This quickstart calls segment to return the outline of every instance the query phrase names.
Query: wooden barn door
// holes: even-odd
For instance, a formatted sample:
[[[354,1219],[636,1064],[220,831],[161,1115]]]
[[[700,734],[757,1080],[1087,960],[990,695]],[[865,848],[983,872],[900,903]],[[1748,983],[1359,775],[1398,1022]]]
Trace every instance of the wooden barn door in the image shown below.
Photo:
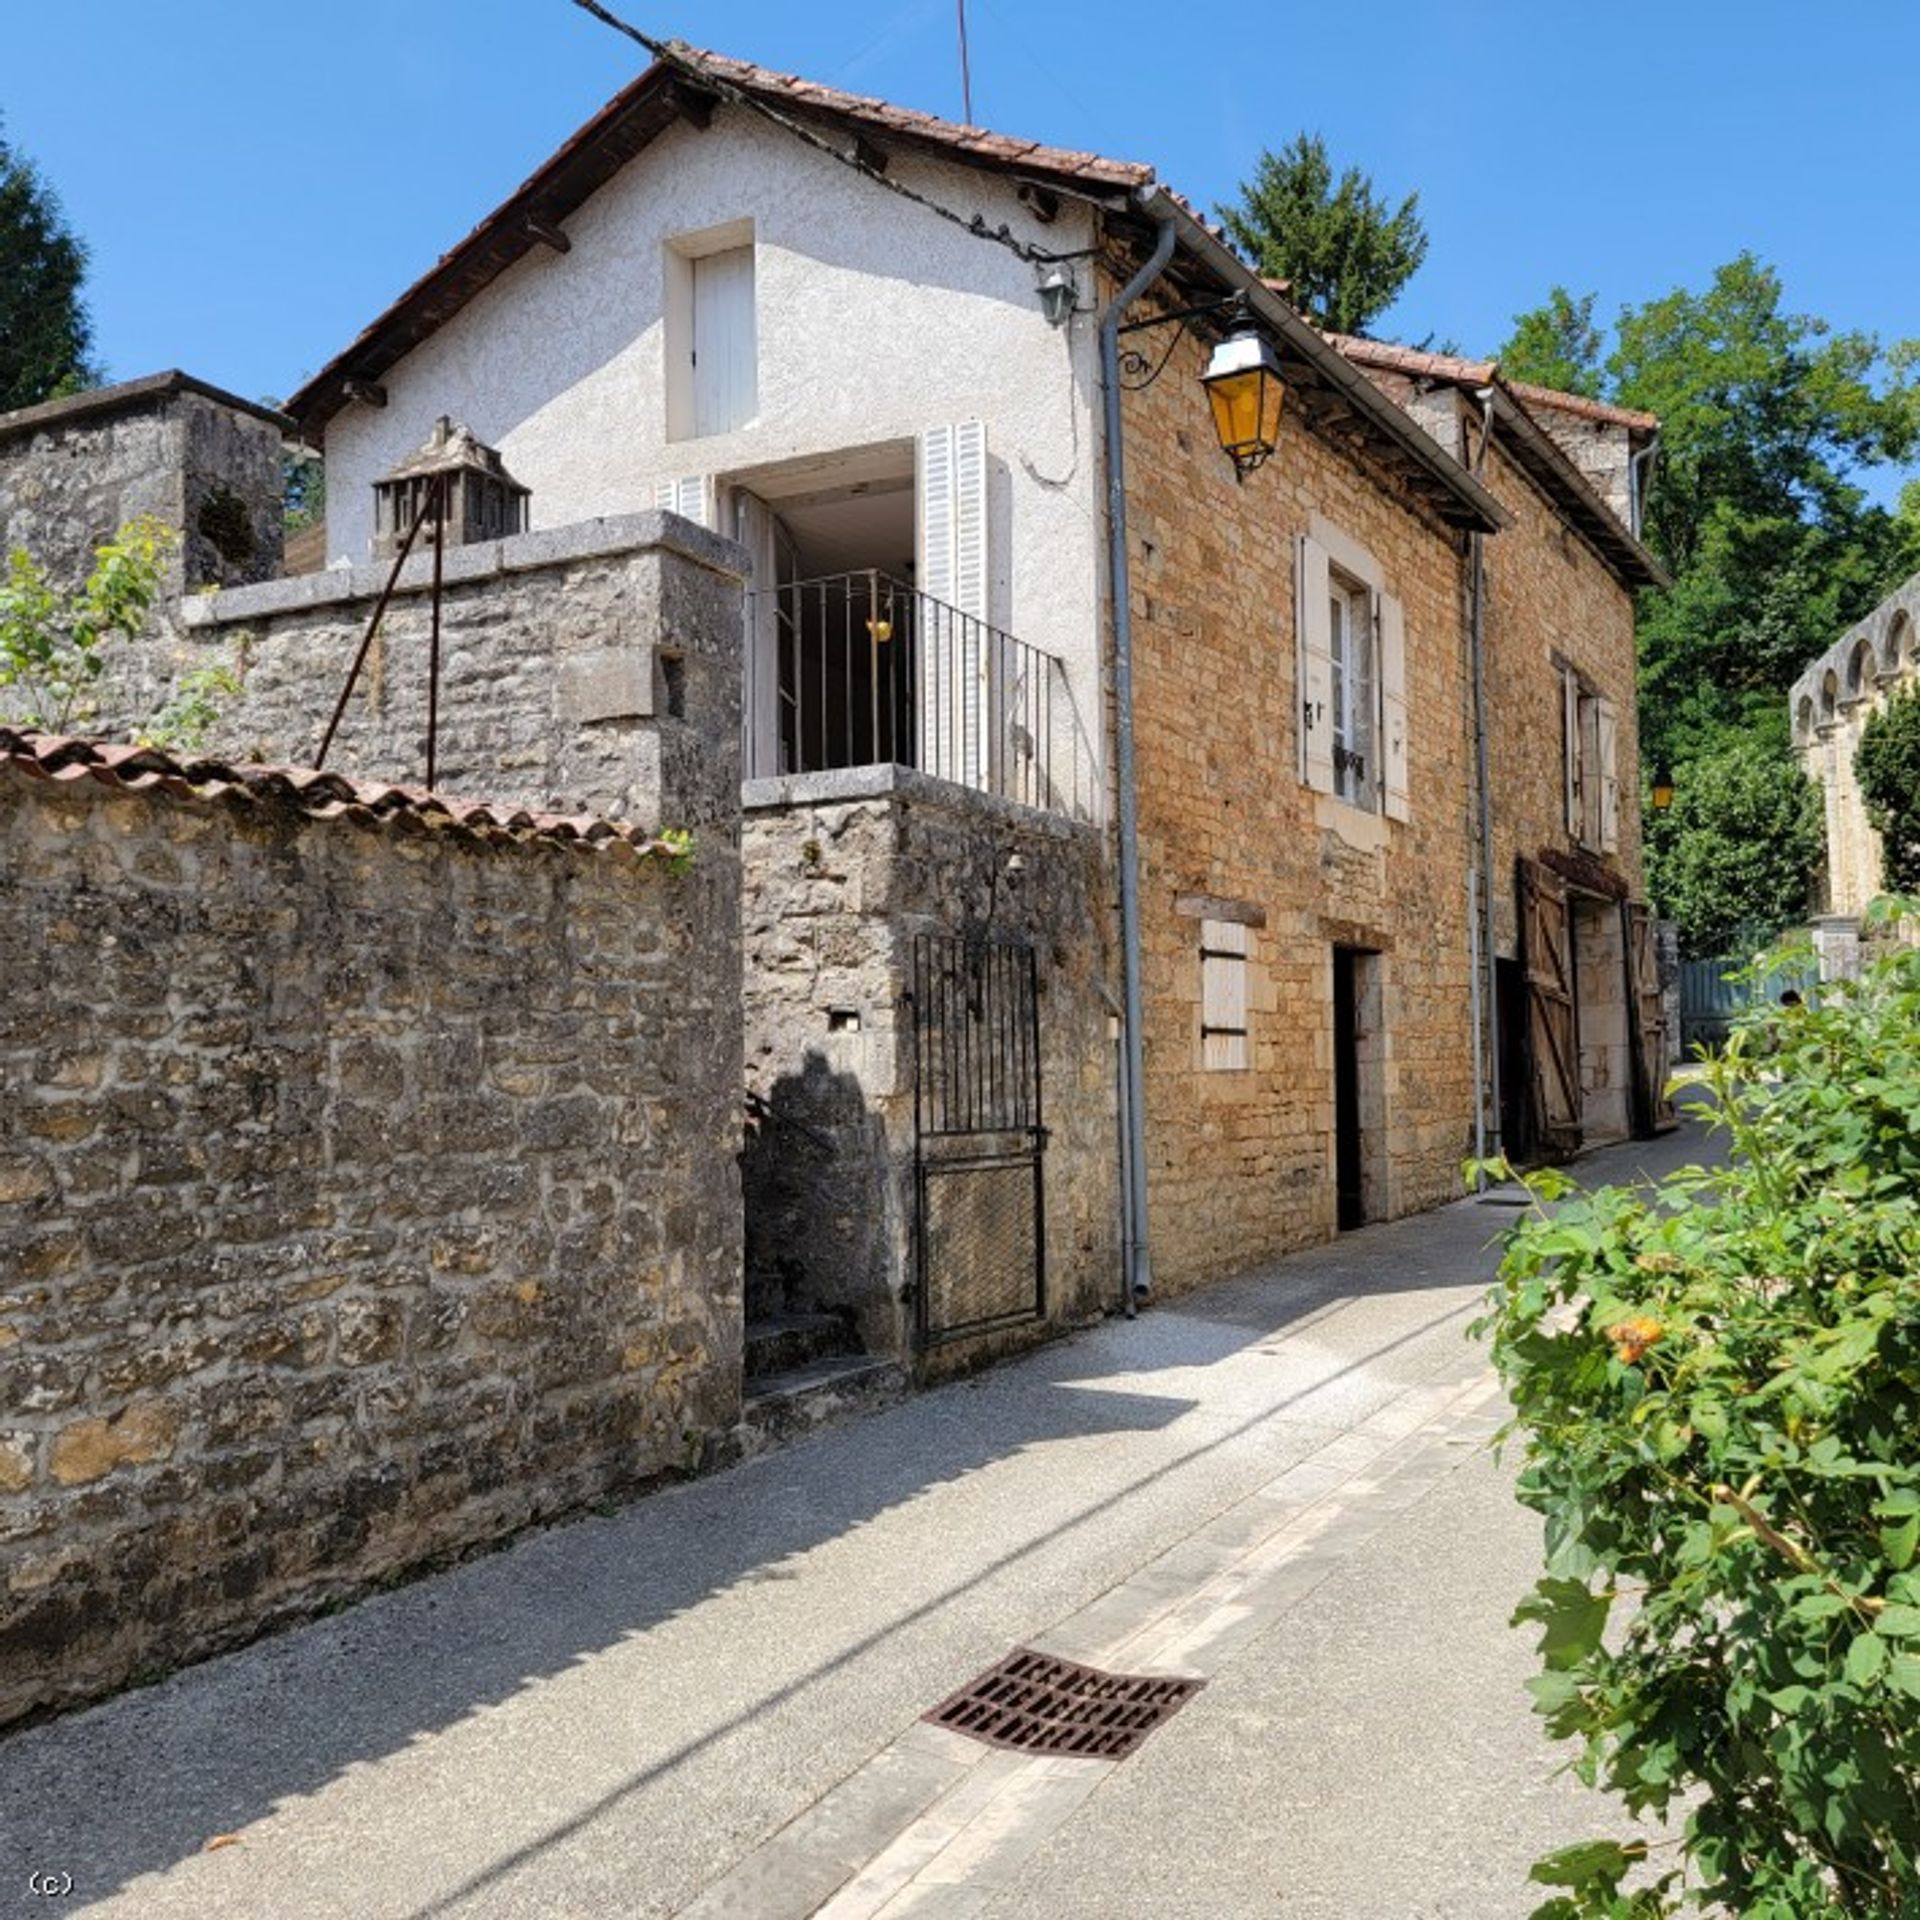
[[[1535,1143],[1545,1157],[1562,1157],[1577,1150],[1581,1142],[1581,1092],[1571,923],[1564,886],[1548,869],[1523,858],[1519,863],[1519,900],[1527,999],[1527,1035]]]
[[[1624,903],[1629,1002],[1634,1024],[1634,1130],[1643,1137],[1672,1130],[1679,1122],[1666,1090],[1672,1070],[1673,1036],[1669,1033],[1665,998],[1661,985],[1653,919],[1645,904]]]

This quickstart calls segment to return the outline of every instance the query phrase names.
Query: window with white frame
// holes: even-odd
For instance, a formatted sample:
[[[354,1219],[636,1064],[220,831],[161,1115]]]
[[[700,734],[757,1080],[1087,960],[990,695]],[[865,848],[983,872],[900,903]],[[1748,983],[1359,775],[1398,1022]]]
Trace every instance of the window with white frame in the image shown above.
[[[730,432],[749,424],[758,412],[755,263],[751,221],[740,221],[700,233],[678,236],[667,245],[664,263],[665,303],[667,438],[675,441]]]
[[[1329,628],[1331,679],[1333,790],[1337,797],[1371,812],[1378,809],[1378,764],[1374,756],[1376,682],[1372,596],[1363,585],[1332,569],[1329,576]]]
[[[1585,683],[1575,669],[1567,665],[1563,671],[1564,741],[1567,828],[1572,838],[1581,846],[1604,853],[1617,852],[1619,841],[1620,788],[1618,762],[1618,717],[1614,704]]]
[[[1296,540],[1296,675],[1300,777],[1306,785],[1358,809],[1405,821],[1410,815],[1405,613],[1402,602],[1384,588],[1382,571],[1369,552],[1315,517],[1315,533]]]
[[[1246,924],[1205,918],[1201,923],[1201,1063],[1205,1070],[1238,1070],[1251,1066],[1248,979],[1250,931]]]

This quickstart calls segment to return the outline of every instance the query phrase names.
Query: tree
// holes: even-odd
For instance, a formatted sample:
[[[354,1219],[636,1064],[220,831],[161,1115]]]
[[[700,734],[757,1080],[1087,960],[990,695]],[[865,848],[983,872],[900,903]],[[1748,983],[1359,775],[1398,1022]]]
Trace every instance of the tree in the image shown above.
[[[1597,295],[1591,292],[1575,298],[1564,287],[1554,286],[1545,305],[1516,317],[1514,332],[1498,357],[1501,370],[1508,378],[1590,397],[1599,397],[1603,387],[1602,336],[1592,317]]]
[[[91,358],[91,323],[79,295],[88,259],[83,245],[66,226],[57,199],[31,162],[0,139],[0,412],[28,406],[98,383],[98,372]]]
[[[1889,702],[1869,718],[1855,752],[1854,769],[1870,823],[1883,839],[1883,887],[1902,894],[1920,892],[1920,696],[1911,685],[1896,692]]]
[[[1682,948],[1690,957],[1709,958],[1754,948],[1805,917],[1809,875],[1823,844],[1823,815],[1818,789],[1803,775],[1786,750],[1784,713],[1767,728],[1724,736],[1715,750],[1692,760],[1676,779],[1675,802],[1667,815],[1647,814],[1649,886],[1663,913],[1678,923]]]
[[[1645,761],[1671,767],[1680,793],[1726,792],[1731,807],[1758,804],[1760,777],[1749,755],[1722,760],[1739,740],[1765,740],[1778,759],[1776,804],[1759,809],[1801,846],[1798,809],[1779,797],[1797,791],[1779,721],[1787,691],[1805,664],[1920,564],[1920,495],[1893,514],[1870,501],[1858,480],[1871,469],[1909,460],[1920,443],[1920,342],[1882,343],[1788,308],[1779,275],[1749,252],[1718,268],[1705,290],[1679,289],[1621,313],[1609,337],[1593,324],[1594,297],[1555,288],[1544,306],[1519,316],[1499,360],[1509,375],[1567,387],[1660,416],[1662,432],[1643,534],[1673,577],[1671,587],[1642,594],[1639,611],[1641,741]],[[1790,895],[1777,863],[1725,836],[1732,819],[1711,820],[1683,806],[1660,834],[1652,875],[1655,903],[1693,927],[1695,942],[1732,927],[1731,906],[1742,899],[1769,925]],[[1744,855],[1720,888],[1714,866],[1727,852]],[[1691,853],[1682,847],[1692,816],[1706,839]]]
[[[1370,178],[1351,166],[1337,180],[1322,136],[1301,134],[1279,156],[1263,149],[1253,179],[1242,184],[1239,203],[1215,209],[1234,241],[1263,275],[1285,281],[1294,304],[1320,324],[1340,332],[1358,333],[1390,306],[1424,260],[1429,243],[1414,192],[1392,210],[1377,195]]]

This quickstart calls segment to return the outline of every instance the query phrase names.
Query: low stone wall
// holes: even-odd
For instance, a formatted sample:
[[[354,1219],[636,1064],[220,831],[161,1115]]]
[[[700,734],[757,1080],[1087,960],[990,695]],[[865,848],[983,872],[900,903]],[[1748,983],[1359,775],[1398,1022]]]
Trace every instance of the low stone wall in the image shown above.
[[[0,1086],[0,1723],[209,1651],[338,1593],[687,1464],[737,1418],[740,1384],[738,859],[729,838],[709,840],[690,874],[626,837],[535,821],[510,831],[435,806],[202,768],[181,777],[145,760],[50,767],[39,743],[8,735],[0,761]]]
[[[608,817],[734,834],[738,815],[741,583],[746,558],[737,547],[674,515],[650,512],[450,549],[444,562],[436,785],[536,807],[589,810]],[[188,654],[242,662],[243,691],[224,707],[209,744],[265,762],[311,765],[391,569],[359,566],[190,599],[181,611]],[[422,785],[425,781],[432,559],[407,562],[343,718],[327,764],[359,776]]]
[[[1050,1136],[1045,1159],[1048,1319],[1055,1324],[1092,1317],[1120,1298],[1114,1060],[1108,1011],[1105,895],[1098,832],[896,767],[749,783],[743,842],[746,1073],[764,1116],[745,1156],[749,1288],[762,1309],[850,1310],[870,1351],[903,1354],[911,1344],[914,1204],[913,1030],[909,993],[916,936],[981,930],[1031,941],[1037,950],[1043,1111]],[[944,1361],[979,1358],[979,1343],[961,1344]]]

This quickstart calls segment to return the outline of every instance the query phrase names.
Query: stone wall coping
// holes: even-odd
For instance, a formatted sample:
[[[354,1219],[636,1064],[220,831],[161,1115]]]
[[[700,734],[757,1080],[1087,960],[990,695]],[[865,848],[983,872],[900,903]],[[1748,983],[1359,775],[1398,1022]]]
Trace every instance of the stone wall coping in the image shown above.
[[[1092,822],[1075,820],[894,763],[743,780],[742,809],[748,814],[800,807],[885,799],[903,799],[986,817],[1030,831],[1041,831],[1069,839],[1099,840],[1101,830]]]
[[[220,405],[273,425],[291,439],[297,432],[290,418],[261,404],[244,399],[176,368],[0,414],[0,441],[51,426],[60,426],[97,416],[134,411],[183,392],[195,393]]]
[[[447,587],[589,559],[652,550],[672,553],[712,572],[743,582],[750,576],[751,562],[744,548],[674,513],[652,509],[632,514],[592,519],[446,550],[442,574]],[[181,603],[182,624],[191,629],[208,629],[283,613],[378,599],[392,569],[390,562],[343,567],[187,598]],[[432,589],[433,557],[429,552],[410,557],[400,574],[395,595],[413,595]]]

